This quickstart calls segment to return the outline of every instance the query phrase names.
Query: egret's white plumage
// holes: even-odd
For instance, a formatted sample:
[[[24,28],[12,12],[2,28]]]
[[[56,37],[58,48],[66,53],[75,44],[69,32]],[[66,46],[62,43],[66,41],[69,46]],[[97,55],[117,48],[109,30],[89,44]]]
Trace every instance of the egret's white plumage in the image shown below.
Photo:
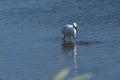
[[[77,28],[77,24],[75,23],[71,24],[73,25],[68,24],[64,27],[62,29],[62,33],[64,36],[65,37],[62,39],[66,40],[64,39],[69,38],[71,41],[75,36],[76,38]]]

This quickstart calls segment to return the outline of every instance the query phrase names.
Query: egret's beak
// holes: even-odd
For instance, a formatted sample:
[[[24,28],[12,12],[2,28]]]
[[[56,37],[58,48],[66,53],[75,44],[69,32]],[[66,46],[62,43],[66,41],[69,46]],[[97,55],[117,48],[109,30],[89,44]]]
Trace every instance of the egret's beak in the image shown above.
[[[78,32],[78,31],[77,27],[73,25],[73,26],[77,32]]]
[[[74,27],[76,30],[78,33],[78,29],[75,27]]]

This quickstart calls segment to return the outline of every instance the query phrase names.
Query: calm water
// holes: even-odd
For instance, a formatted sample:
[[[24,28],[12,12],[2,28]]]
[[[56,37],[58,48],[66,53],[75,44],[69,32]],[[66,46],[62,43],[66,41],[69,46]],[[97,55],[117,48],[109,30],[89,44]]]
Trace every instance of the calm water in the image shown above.
[[[67,78],[69,80],[69,78],[86,73],[91,72],[96,76],[90,80],[120,80],[120,0],[76,0],[28,0],[0,0],[0,59],[0,79],[3,80],[42,80],[40,79],[48,80],[52,80],[54,75],[61,70],[68,67],[72,70]],[[72,23],[73,22],[77,22],[79,31],[77,37],[73,43],[67,44],[63,44],[62,39],[61,29],[64,25],[68,23]]]

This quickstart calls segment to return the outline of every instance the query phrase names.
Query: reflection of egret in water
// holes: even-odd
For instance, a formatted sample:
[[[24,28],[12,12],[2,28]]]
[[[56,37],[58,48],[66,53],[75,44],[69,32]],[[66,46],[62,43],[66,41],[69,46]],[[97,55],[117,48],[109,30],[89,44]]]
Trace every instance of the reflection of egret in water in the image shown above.
[[[73,58],[74,66],[74,70],[76,76],[77,74],[77,46],[76,48],[77,44],[76,46],[74,42],[65,42],[63,43],[62,44],[62,48],[65,54],[68,54],[72,56]]]
[[[63,42],[62,44],[62,48],[65,54],[67,54],[73,57],[74,67],[74,72],[76,76],[77,74],[77,66],[78,68],[77,63],[77,46],[81,46],[79,45],[83,46],[87,46],[96,44],[101,43],[103,42],[99,41],[78,41],[74,42],[68,41],[70,42]]]

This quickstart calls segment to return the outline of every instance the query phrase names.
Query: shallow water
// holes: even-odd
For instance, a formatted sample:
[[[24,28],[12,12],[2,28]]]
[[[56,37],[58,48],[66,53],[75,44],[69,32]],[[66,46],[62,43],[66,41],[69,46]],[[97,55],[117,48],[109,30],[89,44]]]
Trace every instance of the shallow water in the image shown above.
[[[119,10],[120,0],[90,0],[92,1],[86,0],[51,0],[53,1],[46,0],[42,1],[38,0],[10,0],[12,1],[6,0],[1,0],[0,3],[0,55],[1,59],[0,64],[0,79],[5,80],[42,80],[40,79],[48,80],[52,80],[54,75],[61,70],[68,67],[72,70],[67,78],[69,80],[72,77],[86,73],[90,72],[94,74],[93,80],[120,80],[119,72],[120,62],[120,24],[120,13],[119,15],[120,9]],[[77,36],[73,43],[63,43],[62,40],[61,28],[68,23],[72,24],[72,22],[76,22],[78,25],[78,29],[79,31]]]

